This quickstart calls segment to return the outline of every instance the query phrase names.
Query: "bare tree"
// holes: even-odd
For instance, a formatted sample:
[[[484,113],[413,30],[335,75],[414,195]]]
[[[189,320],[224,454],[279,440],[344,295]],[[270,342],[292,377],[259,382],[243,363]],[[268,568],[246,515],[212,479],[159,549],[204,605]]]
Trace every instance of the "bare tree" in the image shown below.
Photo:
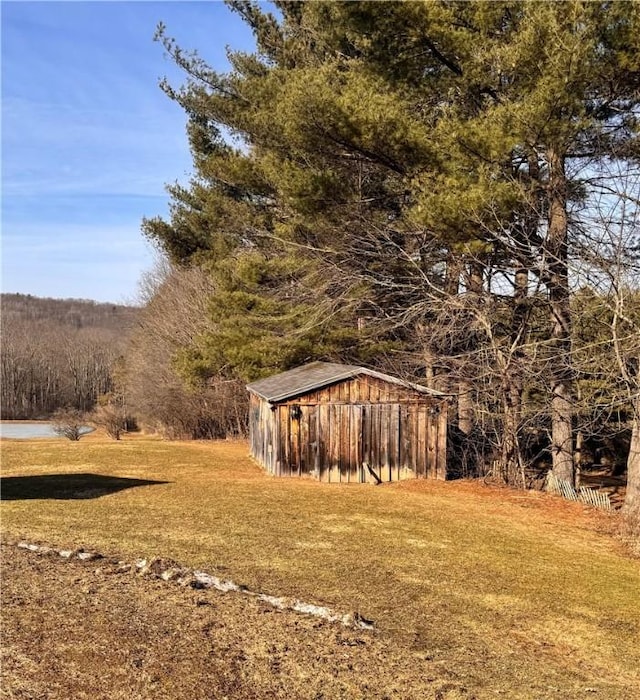
[[[608,162],[598,174],[606,185],[585,215],[585,222],[580,253],[581,264],[576,273],[584,288],[590,290],[590,295],[583,298],[582,309],[576,310],[578,320],[582,314],[593,325],[586,337],[588,341],[577,355],[578,364],[588,388],[587,397],[594,405],[583,408],[583,413],[597,423],[609,416],[615,416],[617,424],[630,433],[627,462],[627,487],[623,511],[635,525],[640,536],[640,286],[640,169],[633,170],[615,162]]]
[[[212,328],[208,308],[213,288],[209,275],[201,268],[174,269],[162,260],[143,280],[142,296],[147,302],[125,356],[126,390],[128,406],[136,413],[144,427],[161,433],[170,438],[223,438],[229,436],[246,434],[248,401],[244,384],[228,376],[220,375],[198,381],[189,381],[179,372],[182,353],[188,352],[194,339]]]

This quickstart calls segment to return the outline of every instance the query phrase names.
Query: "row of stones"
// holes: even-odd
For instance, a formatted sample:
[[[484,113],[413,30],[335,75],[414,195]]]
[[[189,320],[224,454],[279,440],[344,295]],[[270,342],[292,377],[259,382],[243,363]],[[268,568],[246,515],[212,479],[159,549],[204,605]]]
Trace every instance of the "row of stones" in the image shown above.
[[[132,563],[121,560],[113,560],[116,574],[135,570],[139,575],[153,577],[198,589],[213,589],[223,592],[235,592],[250,596],[268,605],[281,610],[288,610],[321,618],[327,621],[339,623],[347,627],[359,629],[373,629],[375,623],[362,617],[359,613],[349,614],[340,614],[326,607],[307,603],[294,599],[269,595],[252,591],[246,587],[204,572],[185,567],[170,559],[155,558],[151,559],[139,559]],[[65,559],[76,558],[83,561],[106,559],[103,554],[82,550],[68,550],[20,541],[15,544],[19,548],[42,554],[56,554]]]

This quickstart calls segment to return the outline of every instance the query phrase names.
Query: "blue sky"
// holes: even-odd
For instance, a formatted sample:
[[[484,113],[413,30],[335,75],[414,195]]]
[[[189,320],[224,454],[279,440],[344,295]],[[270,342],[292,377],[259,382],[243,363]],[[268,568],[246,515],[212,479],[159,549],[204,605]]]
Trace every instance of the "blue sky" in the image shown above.
[[[191,165],[182,110],[159,89],[158,80],[165,75],[175,84],[181,84],[183,78],[152,37],[159,20],[183,48],[195,49],[213,66],[223,71],[227,65],[225,46],[249,51],[253,45],[250,30],[219,1],[186,1],[36,2],[3,0],[0,8],[2,27],[2,291],[62,298],[82,298],[116,302],[134,302],[141,273],[152,266],[154,251],[140,233],[141,218],[167,214],[166,183],[188,181]]]

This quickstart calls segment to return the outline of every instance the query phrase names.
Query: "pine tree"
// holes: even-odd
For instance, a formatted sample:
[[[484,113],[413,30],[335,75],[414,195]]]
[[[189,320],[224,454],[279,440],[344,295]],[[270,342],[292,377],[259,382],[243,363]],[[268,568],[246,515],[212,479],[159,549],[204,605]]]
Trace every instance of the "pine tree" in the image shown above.
[[[557,477],[573,481],[573,389],[570,267],[580,210],[597,184],[588,165],[602,160],[638,158],[637,113],[639,94],[639,3],[405,2],[373,3],[347,2],[277,3],[280,19],[262,10],[256,3],[237,1],[228,4],[252,26],[259,50],[253,55],[231,53],[232,70],[223,76],[175,45],[161,27],[159,38],[190,77],[182,89],[164,88],[188,113],[196,177],[189,190],[174,189],[171,222],[147,221],[146,230],[175,260],[210,264],[216,275],[250,261],[278,268],[277,283],[248,284],[241,273],[219,299],[219,327],[241,328],[243,319],[261,330],[244,350],[237,350],[243,334],[223,331],[217,339],[203,340],[189,362],[213,363],[221,343],[246,372],[269,368],[310,355],[318,336],[300,334],[300,319],[309,312],[315,282],[326,279],[314,306],[325,309],[348,308],[331,332],[347,334],[357,318],[366,318],[366,328],[401,346],[432,375],[435,365],[457,374],[458,386],[471,387],[470,396],[486,394],[486,380],[501,399],[501,452],[507,475],[519,472],[522,399],[532,362],[546,361],[537,373],[548,378],[553,467]],[[548,336],[535,335],[535,353],[527,350],[534,306],[545,303],[548,311]],[[293,297],[288,292],[288,270],[296,269]],[[222,140],[223,130],[238,141],[234,149]]]

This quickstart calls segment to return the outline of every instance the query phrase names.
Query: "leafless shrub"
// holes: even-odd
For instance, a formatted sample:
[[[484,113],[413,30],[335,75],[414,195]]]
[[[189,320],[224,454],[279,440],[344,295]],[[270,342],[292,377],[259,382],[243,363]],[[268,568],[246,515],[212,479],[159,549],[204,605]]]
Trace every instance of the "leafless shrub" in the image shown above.
[[[54,413],[52,419],[52,426],[55,433],[72,441],[78,441],[85,431],[86,423],[85,414],[77,409],[69,408],[59,409]]]
[[[119,440],[126,427],[127,422],[125,413],[123,408],[112,403],[107,403],[96,407],[90,417],[91,423],[97,427],[103,428],[109,437],[115,440]]]

